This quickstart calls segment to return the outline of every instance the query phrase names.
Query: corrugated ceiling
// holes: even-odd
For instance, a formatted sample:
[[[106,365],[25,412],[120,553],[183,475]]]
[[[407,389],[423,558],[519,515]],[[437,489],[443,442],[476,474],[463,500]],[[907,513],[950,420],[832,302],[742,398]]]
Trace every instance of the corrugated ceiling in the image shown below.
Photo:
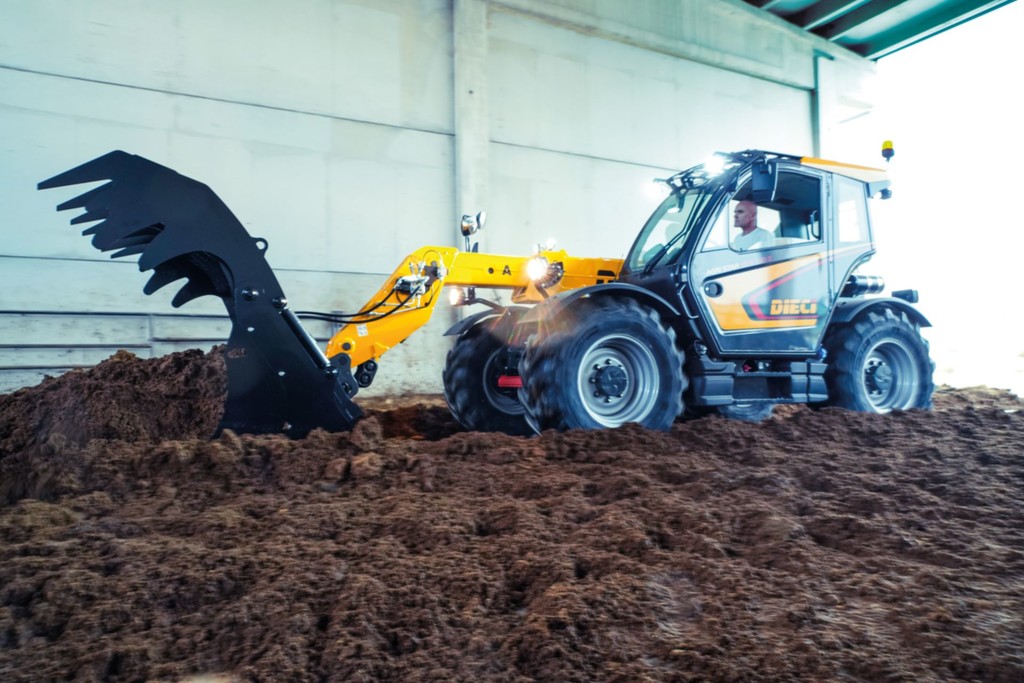
[[[1013,0],[823,0],[746,0],[747,4],[777,16],[799,28],[846,48],[868,59],[876,60],[1012,2]]]

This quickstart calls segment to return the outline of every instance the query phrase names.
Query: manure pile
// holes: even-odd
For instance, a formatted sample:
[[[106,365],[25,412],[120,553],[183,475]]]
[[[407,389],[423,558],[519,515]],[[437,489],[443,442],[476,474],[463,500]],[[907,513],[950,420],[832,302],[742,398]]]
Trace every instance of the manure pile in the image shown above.
[[[439,398],[357,400],[369,414],[350,434],[313,433],[303,440],[226,433],[211,442],[226,385],[220,356],[196,351],[143,361],[123,351],[91,370],[70,373],[0,398],[0,681],[179,681],[195,677],[223,681],[1022,681],[1024,673],[1024,401],[991,389],[939,390],[934,411],[872,415],[790,406],[760,426],[712,417],[678,423],[666,434],[630,426],[609,431],[548,433],[532,438],[460,431]]]

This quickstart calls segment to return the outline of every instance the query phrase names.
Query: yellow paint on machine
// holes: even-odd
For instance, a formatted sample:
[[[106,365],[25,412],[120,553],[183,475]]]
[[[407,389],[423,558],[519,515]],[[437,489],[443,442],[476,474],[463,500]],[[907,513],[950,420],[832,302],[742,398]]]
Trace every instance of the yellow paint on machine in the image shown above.
[[[798,289],[801,277],[810,276],[815,282],[808,285],[808,291],[816,291],[821,287],[817,284],[820,279],[819,269],[809,268],[817,261],[820,269],[825,267],[825,255],[815,254],[742,272],[716,279],[723,287],[722,296],[707,299],[713,315],[723,331],[750,331],[773,329],[814,327],[817,323],[817,305],[814,306],[814,317],[798,319],[778,316],[809,315],[803,311],[793,314],[791,304],[780,303],[787,301],[803,301],[799,298],[771,296],[772,292],[768,287],[770,283],[788,284],[787,276],[792,276],[792,280]],[[752,301],[761,308],[766,318],[752,318],[744,304],[744,299],[753,296],[759,290],[764,290],[764,295]],[[773,301],[778,302],[775,307],[779,312],[773,312]],[[806,268],[808,273],[796,273]]]
[[[352,317],[356,320],[342,327],[328,342],[326,354],[329,358],[341,353],[347,354],[353,367],[371,359],[378,359],[429,321],[444,285],[514,290],[511,299],[516,303],[538,303],[544,298],[527,276],[526,265],[532,257],[466,252],[450,247],[426,246],[408,255],[380,288],[360,310],[365,312]],[[622,259],[571,257],[564,250],[539,252],[550,263],[562,263],[563,275],[560,281],[546,290],[547,295],[615,279],[622,267]],[[439,268],[439,276],[431,280],[422,293],[409,296],[395,296],[395,290],[401,277],[423,272],[422,267]]]
[[[817,169],[837,173],[864,182],[875,182],[888,180],[887,170],[877,168],[851,164],[816,158],[810,157],[804,157],[800,159],[802,165]]]

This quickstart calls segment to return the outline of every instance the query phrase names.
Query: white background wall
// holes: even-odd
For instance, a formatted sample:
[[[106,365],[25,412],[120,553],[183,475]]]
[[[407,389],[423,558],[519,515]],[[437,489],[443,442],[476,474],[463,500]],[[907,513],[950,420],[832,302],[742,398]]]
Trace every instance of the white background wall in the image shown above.
[[[1011,390],[1024,397],[1024,327],[1019,318],[1021,255],[1024,251],[1024,217],[1019,209],[1021,190],[1020,161],[1024,156],[1015,68],[1020,63],[1019,42],[1024,26],[1024,4],[1018,1],[879,61],[875,112],[855,122],[867,136],[895,141],[896,154],[891,163],[894,195],[879,216],[879,252],[872,265],[895,288],[917,287],[921,295],[920,308],[934,324],[927,332],[936,366],[936,381],[958,386],[984,385]]]
[[[647,192],[651,178],[697,163],[717,149],[767,148],[780,151],[828,153],[837,121],[871,102],[862,94],[874,65],[839,52],[828,63],[827,83],[815,82],[814,50],[836,50],[734,0],[648,0],[631,4],[606,0],[306,0],[282,1],[0,0],[0,293],[1,324],[34,329],[23,345],[16,331],[0,335],[0,365],[15,366],[30,343],[35,365],[88,364],[95,356],[139,337],[106,319],[77,313],[167,314],[174,287],[147,298],[141,290],[145,280],[133,263],[110,262],[52,210],[74,190],[35,191],[36,182],[116,148],[139,154],[210,185],[252,233],[270,240],[269,257],[295,309],[354,310],[410,250],[424,244],[457,244],[457,215],[486,208],[491,219],[481,239],[484,250],[522,254],[549,237],[577,255],[622,256],[655,201]],[[438,391],[451,311],[442,310],[431,324],[385,358],[372,392]],[[189,303],[182,314],[223,314],[219,300]],[[188,319],[182,317],[165,337],[188,341]],[[72,314],[54,318],[10,317],[12,311]],[[818,151],[812,122],[816,112],[823,120]],[[95,343],[93,355],[71,348]]]

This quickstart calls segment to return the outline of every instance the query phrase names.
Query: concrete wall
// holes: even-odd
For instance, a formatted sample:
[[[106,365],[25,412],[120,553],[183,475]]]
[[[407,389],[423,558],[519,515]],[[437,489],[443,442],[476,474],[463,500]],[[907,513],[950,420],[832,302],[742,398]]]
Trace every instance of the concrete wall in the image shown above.
[[[457,244],[456,216],[486,207],[490,217],[480,245],[490,251],[523,253],[549,238],[580,255],[622,256],[656,199],[649,195],[650,179],[692,164],[718,149],[761,148],[827,154],[840,122],[870,108],[869,85],[874,66],[732,0],[650,0],[628,4],[614,0],[302,0],[278,1],[0,0],[0,235],[0,391],[36,381],[44,373],[94,363],[111,349],[126,347],[148,356],[190,344],[208,348],[225,328],[221,303],[211,298],[171,310],[172,287],[147,298],[135,263],[110,262],[52,210],[73,191],[36,192],[35,182],[116,148],[139,154],[211,185],[252,234],[269,239],[269,257],[294,308],[350,311],[359,307],[409,250],[423,244]],[[385,357],[371,392],[438,391],[447,340],[440,336],[455,314],[443,304],[430,325]],[[312,326],[322,340],[331,330]]]

